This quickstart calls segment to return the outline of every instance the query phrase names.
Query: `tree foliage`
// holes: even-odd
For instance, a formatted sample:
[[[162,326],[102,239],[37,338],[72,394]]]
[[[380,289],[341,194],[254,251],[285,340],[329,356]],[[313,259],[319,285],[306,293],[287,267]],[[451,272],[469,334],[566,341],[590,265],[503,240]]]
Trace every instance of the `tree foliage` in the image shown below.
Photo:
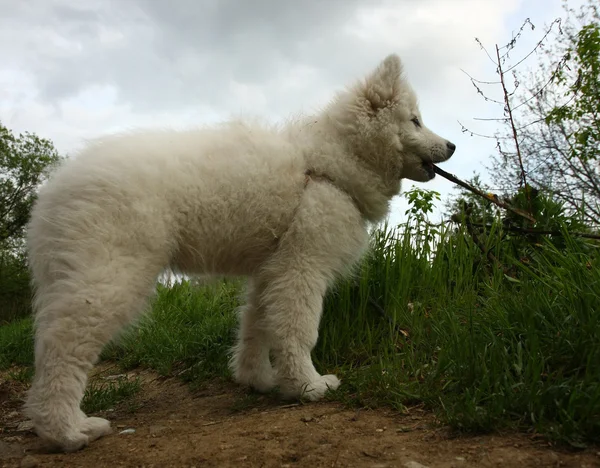
[[[566,86],[566,95],[569,99],[566,103],[551,110],[545,119],[545,125],[568,125],[570,130],[567,136],[569,145],[569,157],[574,158],[580,158],[585,161],[598,161],[600,154],[600,26],[597,12],[595,5],[591,10],[594,14],[592,23],[584,25],[578,33],[567,36],[569,42],[565,56],[565,62],[571,66],[559,68],[556,74],[556,84]],[[575,74],[575,82],[570,82]]]
[[[7,128],[0,123],[0,245],[2,249],[13,248],[20,245],[32,205],[36,197],[37,189],[44,180],[49,169],[60,160],[60,156],[51,141],[39,137],[34,134],[27,133],[16,136]]]
[[[0,123],[0,322],[24,315],[30,311],[30,291],[26,257],[23,249],[25,229],[39,186],[45,179],[49,170],[60,160],[60,156],[50,141],[29,133],[16,136],[7,128]]]

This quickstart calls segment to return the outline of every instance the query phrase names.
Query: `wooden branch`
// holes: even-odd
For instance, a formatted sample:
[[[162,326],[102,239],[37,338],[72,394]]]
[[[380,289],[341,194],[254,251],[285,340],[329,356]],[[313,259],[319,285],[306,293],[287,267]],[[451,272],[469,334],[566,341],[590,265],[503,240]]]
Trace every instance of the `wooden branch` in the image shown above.
[[[500,200],[498,196],[494,194],[488,194],[459,179],[455,176],[441,169],[434,164],[433,167],[435,173],[483,198],[503,208],[529,220],[534,223],[536,222],[535,218],[529,213],[514,207],[505,202]]]

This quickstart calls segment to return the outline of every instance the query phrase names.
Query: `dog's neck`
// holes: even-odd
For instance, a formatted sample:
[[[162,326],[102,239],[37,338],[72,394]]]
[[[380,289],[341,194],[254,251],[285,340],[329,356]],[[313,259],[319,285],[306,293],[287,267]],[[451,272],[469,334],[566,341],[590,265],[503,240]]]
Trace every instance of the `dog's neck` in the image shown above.
[[[392,197],[397,194],[399,190],[391,190],[386,188],[381,178],[354,158],[342,152],[338,145],[325,143],[318,149],[314,148],[306,155],[307,169],[305,173],[308,178],[325,180],[347,194],[352,200],[365,219],[374,223],[381,221],[389,213],[389,204]],[[338,158],[329,156],[337,152],[341,152]],[[322,153],[329,153],[327,158],[322,157]]]
[[[356,206],[367,221],[374,223],[381,221],[388,213],[391,199],[400,192],[400,180],[390,181],[383,175],[349,150],[339,138],[336,130],[332,131],[331,123],[326,116],[321,115],[300,120],[288,127],[288,137],[300,143],[304,148],[304,157],[306,164],[307,176],[323,179],[335,186],[352,198]]]

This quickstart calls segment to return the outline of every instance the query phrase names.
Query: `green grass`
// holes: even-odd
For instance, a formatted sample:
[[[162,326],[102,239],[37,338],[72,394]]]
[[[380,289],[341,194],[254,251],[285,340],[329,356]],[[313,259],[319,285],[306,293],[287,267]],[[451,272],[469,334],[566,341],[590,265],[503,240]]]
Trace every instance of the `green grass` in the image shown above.
[[[140,390],[141,386],[139,379],[131,380],[125,378],[121,378],[114,381],[102,382],[96,380],[90,383],[87,388],[82,403],[82,410],[87,413],[91,414],[96,412],[113,408],[115,405],[128,400],[136,394]]]
[[[197,289],[186,282],[176,284],[170,288],[159,287],[159,293],[154,301],[152,313],[142,318],[140,322],[104,351],[103,358],[118,361],[125,370],[142,366],[154,369],[161,375],[166,376],[175,374],[190,382],[200,384],[209,379],[218,377],[225,378],[229,375],[227,368],[228,352],[233,342],[237,320],[235,312],[240,294],[240,283],[225,281],[212,286]]]
[[[372,407],[386,405],[399,409],[418,402],[437,412],[441,420],[462,431],[488,431],[507,428],[538,431],[552,439],[576,445],[600,441],[600,257],[595,246],[567,238],[567,250],[558,250],[549,242],[531,249],[526,263],[510,257],[494,233],[484,240],[507,269],[503,271],[492,267],[469,237],[443,230],[435,243],[432,233],[412,226],[403,230],[375,232],[372,250],[352,279],[339,282],[326,298],[319,341],[313,353],[319,371],[339,374],[344,384],[331,397],[350,403]],[[168,288],[160,287],[152,312],[104,351],[103,358],[119,362],[123,368],[148,367],[163,375],[178,375],[196,386],[212,379],[229,379],[228,352],[233,342],[240,283],[222,282],[213,287],[196,288],[185,282]],[[31,364],[30,322],[26,320],[0,327],[0,367]],[[241,409],[253,403],[252,395],[237,404]]]
[[[33,365],[33,343],[32,322],[30,318],[25,318],[10,323],[1,325],[0,328],[0,370],[6,370],[12,365],[28,367]]]

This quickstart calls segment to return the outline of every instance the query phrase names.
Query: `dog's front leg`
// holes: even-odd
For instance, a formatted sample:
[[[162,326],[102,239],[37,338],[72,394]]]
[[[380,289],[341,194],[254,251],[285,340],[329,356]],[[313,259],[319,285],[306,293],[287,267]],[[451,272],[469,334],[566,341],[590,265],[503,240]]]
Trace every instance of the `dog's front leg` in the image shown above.
[[[312,183],[307,186],[290,227],[280,241],[277,249],[261,267],[255,276],[263,288],[258,299],[264,313],[264,334],[274,358],[275,380],[285,397],[304,397],[311,400],[321,399],[328,389],[337,389],[341,382],[333,375],[319,375],[312,362],[311,353],[317,341],[324,296],[329,285],[341,274],[349,270],[360,257],[368,244],[368,235],[362,215],[348,195],[329,183]]]
[[[316,269],[304,268],[299,264],[291,264],[284,268],[280,275],[268,283],[261,298],[266,311],[265,322],[273,356],[277,382],[284,397],[291,398],[303,397],[313,401],[322,398],[328,389],[337,389],[340,383],[339,379],[334,375],[319,375],[312,362],[311,352],[317,342],[319,324],[322,311],[322,305],[328,282],[326,277]]]

